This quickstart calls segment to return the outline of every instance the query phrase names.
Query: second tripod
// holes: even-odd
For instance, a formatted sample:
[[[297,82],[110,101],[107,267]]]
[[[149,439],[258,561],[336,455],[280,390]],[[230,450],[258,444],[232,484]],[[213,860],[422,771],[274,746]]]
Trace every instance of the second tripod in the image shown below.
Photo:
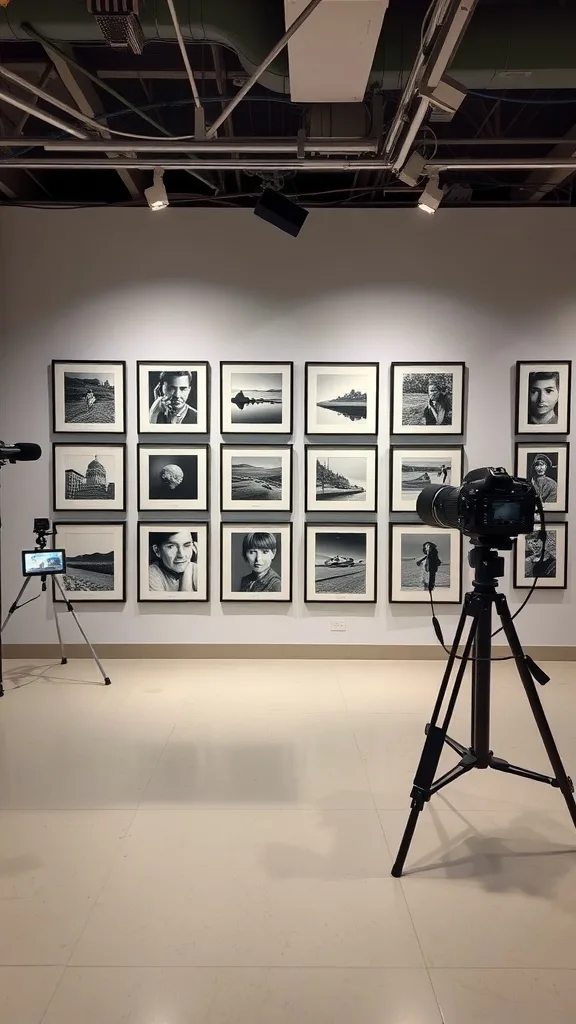
[[[47,593],[48,580],[51,576],[53,587],[57,588],[67,611],[71,614],[78,629],[89,650],[92,657],[103,679],[104,685],[110,685],[111,681],[77,616],[75,610],[62,585],[58,573],[49,570],[49,564],[54,555],[64,553],[46,551],[47,537],[51,535],[49,528],[49,519],[35,519],[34,524],[34,531],[36,535],[36,543],[34,552],[24,552],[22,556],[29,555],[33,556],[32,561],[40,564],[40,568],[45,567],[47,572],[35,571],[25,576],[24,582],[15,600],[10,607],[6,616],[0,628],[2,634],[9,621],[15,612],[35,600],[41,595],[21,601],[33,576],[39,577],[41,584],[41,593]],[[52,607],[60,651],[62,665],[68,664],[61,633],[58,613],[52,588]]]
[[[567,775],[536,689],[533,673],[537,668],[524,652],[514,626],[505,596],[496,590],[498,580],[504,573],[504,559],[486,543],[479,541],[469,554],[470,565],[475,569],[473,589],[466,597],[430,723],[426,728],[426,738],[411,793],[411,810],[392,873],[395,878],[401,876],[420,813],[434,794],[473,769],[491,769],[549,785],[561,791],[576,827],[576,805],[572,780]],[[535,721],[554,773],[551,777],[514,765],[494,755],[490,747],[490,708],[492,612],[494,605],[497,612]],[[466,747],[449,736],[448,731],[468,663],[472,659],[472,709],[470,746]],[[455,767],[435,779],[444,745],[448,746],[461,758]],[[469,618],[471,623],[445,713],[439,724],[465,626]]]

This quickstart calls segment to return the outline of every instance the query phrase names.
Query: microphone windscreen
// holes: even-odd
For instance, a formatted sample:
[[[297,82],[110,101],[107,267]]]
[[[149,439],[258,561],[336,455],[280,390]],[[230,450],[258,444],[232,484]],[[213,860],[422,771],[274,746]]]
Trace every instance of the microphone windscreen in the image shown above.
[[[20,453],[18,457],[18,461],[34,461],[40,459],[42,453],[42,449],[38,444],[32,443],[22,443],[18,442],[14,447],[18,449]]]

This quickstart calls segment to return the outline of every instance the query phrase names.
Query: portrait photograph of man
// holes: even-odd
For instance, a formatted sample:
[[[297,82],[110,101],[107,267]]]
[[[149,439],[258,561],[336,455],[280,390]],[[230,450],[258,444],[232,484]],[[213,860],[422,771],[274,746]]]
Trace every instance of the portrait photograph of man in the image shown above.
[[[207,392],[208,372],[207,363],[173,363],[157,364],[139,362],[138,367],[139,405],[139,432],[144,433],[205,433],[207,429],[207,411],[208,401]]]

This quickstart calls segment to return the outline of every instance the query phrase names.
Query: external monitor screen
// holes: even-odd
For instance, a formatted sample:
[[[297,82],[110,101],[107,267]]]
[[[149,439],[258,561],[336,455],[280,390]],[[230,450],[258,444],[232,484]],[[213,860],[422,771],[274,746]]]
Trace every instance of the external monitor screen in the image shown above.
[[[23,551],[22,555],[23,575],[30,576],[52,574],[52,575],[64,573],[66,568],[65,559],[65,551],[61,549],[56,550],[32,551]]]

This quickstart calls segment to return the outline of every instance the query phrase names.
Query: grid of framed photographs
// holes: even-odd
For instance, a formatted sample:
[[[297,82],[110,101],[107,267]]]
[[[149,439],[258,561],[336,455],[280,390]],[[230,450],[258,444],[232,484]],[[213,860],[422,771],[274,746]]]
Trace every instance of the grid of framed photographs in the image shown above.
[[[305,367],[305,434],[317,440],[304,446],[304,601],[311,603],[374,603],[377,599],[377,560],[379,363],[307,363]],[[294,484],[293,409],[293,362],[221,362],[220,367],[220,428],[225,441],[220,446],[220,596],[222,601],[287,602],[292,601]],[[210,413],[210,365],[204,361],[140,362],[136,362],[138,443],[136,449],[138,524],[137,592],[139,601],[209,601]],[[52,425],[57,439],[52,444],[53,511],[71,514],[72,522],[58,521],[58,543],[67,549],[68,569],[64,589],[81,601],[124,601],[126,593],[126,523],[114,518],[127,511],[127,444],[108,435],[126,432],[126,364],[122,361],[52,361]],[[462,544],[457,531],[428,529],[415,517],[419,493],[430,484],[461,486],[465,471],[466,364],[460,362],[390,364],[390,454],[388,470],[390,537],[387,590],[392,603],[456,603],[461,597]],[[544,589],[566,588],[568,531],[565,519],[569,498],[571,364],[569,360],[516,363],[514,475],[530,479],[542,502],[549,532],[543,554],[539,532],[517,539],[514,556],[513,586],[528,588],[536,576]]]

